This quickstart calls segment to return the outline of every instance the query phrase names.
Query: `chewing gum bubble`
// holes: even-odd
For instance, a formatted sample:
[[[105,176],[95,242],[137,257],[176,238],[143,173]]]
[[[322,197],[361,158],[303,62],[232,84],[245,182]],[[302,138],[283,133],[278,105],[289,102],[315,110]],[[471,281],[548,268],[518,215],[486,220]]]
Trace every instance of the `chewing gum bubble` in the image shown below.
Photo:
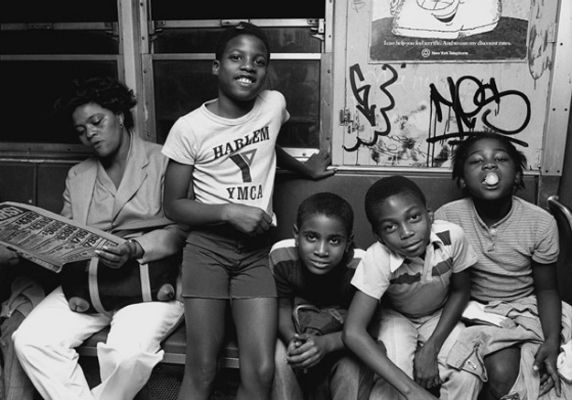
[[[488,173],[485,178],[484,183],[488,185],[494,185],[498,183],[499,182],[499,178],[497,174],[492,173]]]

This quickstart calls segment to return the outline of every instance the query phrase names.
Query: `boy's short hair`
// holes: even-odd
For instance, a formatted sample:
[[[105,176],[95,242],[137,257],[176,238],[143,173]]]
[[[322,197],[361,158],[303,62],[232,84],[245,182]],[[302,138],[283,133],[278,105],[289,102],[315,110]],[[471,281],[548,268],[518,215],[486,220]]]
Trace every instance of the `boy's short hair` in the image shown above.
[[[241,22],[236,25],[228,28],[223,32],[217,43],[215,51],[215,59],[220,60],[229,41],[235,37],[240,35],[247,34],[252,35],[260,39],[264,44],[267,51],[267,60],[270,61],[270,49],[268,40],[266,34],[257,26],[253,24],[246,22]]]
[[[378,205],[391,196],[399,194],[410,194],[419,199],[425,207],[426,205],[426,199],[424,194],[418,186],[412,180],[400,175],[393,176],[382,178],[375,182],[368,190],[365,197],[365,210],[368,220],[374,229],[377,222]]]
[[[298,228],[301,228],[305,220],[311,216],[318,214],[339,218],[346,230],[346,233],[349,237],[352,233],[354,216],[352,206],[344,199],[338,195],[330,192],[321,192],[312,195],[302,201],[298,208],[296,221]]]
[[[520,174],[520,179],[515,185],[516,190],[524,188],[523,172],[526,167],[527,162],[526,157],[521,151],[517,150],[513,143],[507,136],[491,131],[485,131],[481,132],[474,132],[468,137],[465,140],[459,141],[452,158],[453,162],[452,173],[452,179],[456,180],[458,186],[461,187],[461,181],[464,177],[464,164],[468,157],[469,148],[476,142],[482,139],[496,139],[506,146],[508,154],[515,164],[516,169]]]

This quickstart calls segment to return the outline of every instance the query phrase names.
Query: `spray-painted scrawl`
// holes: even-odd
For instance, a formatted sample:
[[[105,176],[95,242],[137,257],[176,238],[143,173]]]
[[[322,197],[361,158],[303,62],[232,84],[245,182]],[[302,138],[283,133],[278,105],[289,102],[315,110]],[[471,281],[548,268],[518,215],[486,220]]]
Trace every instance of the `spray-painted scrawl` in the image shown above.
[[[549,91],[554,49],[559,41],[554,38],[554,23],[558,14],[558,2],[542,0],[351,0],[347,10],[343,107],[337,110],[340,123],[332,142],[333,161],[341,165],[359,166],[437,168],[450,166],[452,153],[459,139],[488,130],[493,130],[507,136],[527,156],[527,169],[536,170],[541,167]]]
[[[448,166],[451,154],[451,144],[475,131],[492,130],[508,136],[518,145],[528,148],[528,144],[519,134],[529,126],[531,115],[531,104],[527,95],[515,88],[507,88],[497,83],[494,77],[485,78],[468,75],[457,78],[445,77],[429,84],[429,96],[425,98],[421,95],[414,107],[398,107],[405,103],[403,97],[400,104],[393,95],[403,90],[398,74],[406,72],[405,65],[399,70],[387,64],[382,65],[376,84],[372,84],[364,74],[359,64],[353,64],[349,70],[349,81],[352,93],[353,114],[349,108],[343,150],[357,155],[356,163],[372,161],[377,165],[428,167]],[[368,156],[364,159],[364,150]]]

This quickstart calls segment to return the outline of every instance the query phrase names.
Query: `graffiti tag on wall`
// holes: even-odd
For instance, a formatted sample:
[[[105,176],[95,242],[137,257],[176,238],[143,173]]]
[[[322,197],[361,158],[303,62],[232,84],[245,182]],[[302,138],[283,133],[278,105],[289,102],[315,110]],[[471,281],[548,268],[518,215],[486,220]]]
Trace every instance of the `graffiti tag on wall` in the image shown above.
[[[440,93],[434,84],[430,84],[430,98],[437,123],[443,122],[443,108],[451,110],[454,116],[458,131],[429,137],[427,141],[432,142],[455,136],[463,137],[466,132],[475,130],[477,121],[481,122],[484,127],[507,135],[514,135],[522,131],[528,124],[530,120],[530,101],[525,94],[517,90],[499,91],[495,78],[491,78],[487,84],[472,76],[463,76],[455,82],[451,77],[447,78],[449,93],[448,97]],[[515,113],[512,109],[510,115],[502,115],[503,108],[501,102],[516,101],[521,103],[520,113]],[[463,104],[461,97],[463,92],[473,99],[469,104]],[[486,106],[494,105],[494,111]],[[520,121],[514,119],[516,115],[520,116]],[[527,144],[520,141],[521,146]]]
[[[422,99],[415,109],[401,110],[393,92],[399,80],[398,72],[393,66],[385,64],[380,68],[387,73],[376,88],[368,83],[358,63],[349,68],[349,80],[356,111],[353,115],[349,111],[347,118],[347,133],[352,135],[350,143],[342,145],[346,152],[356,152],[363,147],[369,148],[371,159],[377,164],[399,165],[403,162],[413,166],[442,166],[451,156],[451,143],[476,131],[492,130],[508,136],[514,142],[523,146],[528,146],[527,142],[515,137],[528,126],[531,116],[531,102],[524,93],[515,89],[501,90],[494,77],[486,81],[470,75],[463,76],[455,80],[451,77],[446,77],[446,87],[439,89],[434,81],[428,85],[428,99]],[[370,125],[366,129],[359,123],[360,115]],[[415,119],[418,129],[411,129]],[[424,123],[424,127],[419,127],[420,120]]]
[[[390,132],[391,127],[387,112],[395,107],[395,102],[391,93],[388,89],[397,79],[397,73],[395,69],[389,65],[384,65],[382,69],[386,69],[390,71],[391,75],[390,79],[379,86],[380,91],[388,100],[388,105],[379,107],[379,113],[383,121],[382,129],[374,129],[373,134],[373,138],[367,140],[356,136],[356,143],[350,147],[343,146],[346,151],[356,151],[361,145],[370,146],[375,144],[380,136],[385,136]],[[377,127],[376,112],[377,105],[370,103],[370,95],[371,85],[365,84],[358,87],[357,78],[360,83],[364,81],[364,77],[358,64],[354,64],[350,69],[350,83],[352,92],[357,103],[356,106],[357,110],[365,117],[372,127]]]

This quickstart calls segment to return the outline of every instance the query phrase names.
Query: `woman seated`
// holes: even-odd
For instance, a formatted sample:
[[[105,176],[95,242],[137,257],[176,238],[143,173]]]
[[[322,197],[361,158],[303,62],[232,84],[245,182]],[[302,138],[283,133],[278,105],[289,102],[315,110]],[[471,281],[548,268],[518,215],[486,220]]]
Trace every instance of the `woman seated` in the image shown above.
[[[186,233],[177,225],[165,218],[162,206],[162,189],[167,160],[161,153],[161,146],[141,139],[133,132],[134,124],[130,109],[137,103],[132,92],[122,84],[110,78],[92,78],[76,84],[71,92],[59,101],[59,108],[69,115],[80,141],[93,151],[93,156],[71,168],[66,179],[62,215],[83,224],[103,230],[128,240],[117,246],[97,250],[99,272],[103,275],[122,277],[105,272],[127,270],[138,264],[147,264],[150,270],[160,261],[179,253]],[[102,312],[76,312],[71,309],[63,289],[59,286],[37,305],[12,336],[19,361],[32,382],[44,399],[68,400],[97,399],[132,399],[145,384],[153,368],[164,356],[159,344],[181,320],[184,306],[178,300],[141,302]],[[90,390],[83,372],[78,363],[78,355],[75,349],[86,339],[106,326],[111,326],[106,343],[99,343],[97,349],[100,371],[101,383]],[[62,282],[86,279],[85,268],[74,265],[63,271]]]

